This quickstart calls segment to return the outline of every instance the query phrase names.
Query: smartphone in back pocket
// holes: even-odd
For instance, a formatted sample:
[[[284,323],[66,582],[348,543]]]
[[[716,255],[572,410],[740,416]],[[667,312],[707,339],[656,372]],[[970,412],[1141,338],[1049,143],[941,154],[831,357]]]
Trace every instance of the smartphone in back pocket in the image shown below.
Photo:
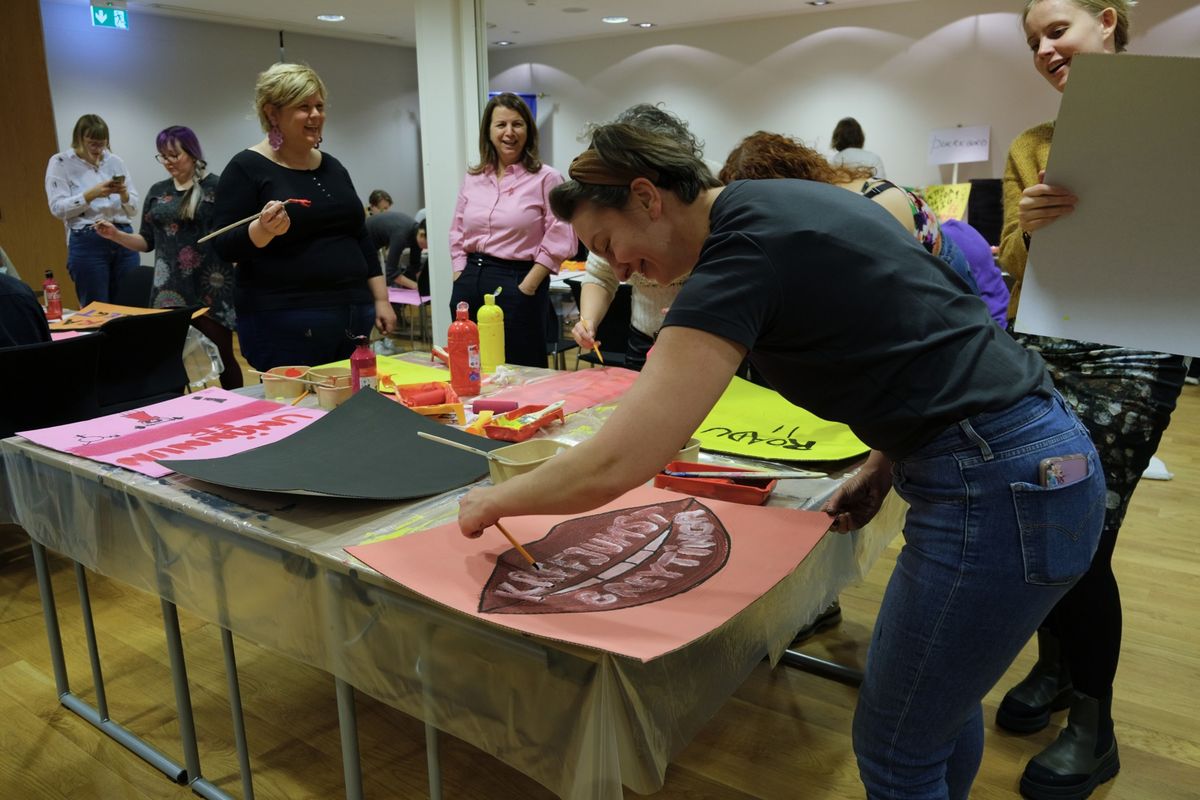
[[[1088,457],[1084,454],[1071,454],[1071,455],[1051,457],[1043,459],[1040,463],[1040,482],[1043,487],[1054,487],[1068,485],[1083,479],[1088,475]]]

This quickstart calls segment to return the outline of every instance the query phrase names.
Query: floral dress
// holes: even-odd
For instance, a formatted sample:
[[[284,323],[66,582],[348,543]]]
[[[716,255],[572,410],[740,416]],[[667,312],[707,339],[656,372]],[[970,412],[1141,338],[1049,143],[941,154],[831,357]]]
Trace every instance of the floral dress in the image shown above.
[[[233,266],[220,258],[209,243],[197,244],[197,240],[212,230],[213,208],[218,176],[211,173],[200,180],[199,189],[204,193],[192,220],[182,218],[185,191],[177,190],[171,178],[154,184],[146,197],[140,233],[155,254],[155,269],[151,305],[157,308],[206,306],[210,317],[229,330],[235,330]]]

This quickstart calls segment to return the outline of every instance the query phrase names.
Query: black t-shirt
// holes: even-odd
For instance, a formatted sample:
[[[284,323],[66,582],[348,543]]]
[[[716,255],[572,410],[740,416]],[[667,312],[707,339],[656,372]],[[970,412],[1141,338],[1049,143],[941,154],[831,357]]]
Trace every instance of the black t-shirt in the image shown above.
[[[366,232],[365,215],[347,170],[333,157],[323,152],[320,165],[314,170],[295,170],[284,167],[251,150],[244,150],[235,155],[221,175],[216,194],[214,225],[218,228],[257,212],[270,200],[311,199],[311,207],[289,204],[286,211],[291,219],[290,229],[261,248],[254,247],[246,224],[213,239],[213,245],[222,258],[237,264],[236,309],[241,312],[373,303],[373,297],[366,280],[380,274],[378,258]]]
[[[51,338],[46,317],[32,289],[21,280],[5,273],[0,273],[0,348],[48,342]]]
[[[950,424],[981,412],[1001,410],[1032,392],[1048,396],[1053,386],[1040,357],[1018,345],[993,322],[983,301],[967,292],[945,263],[927,253],[884,209],[852,192],[834,186],[798,180],[734,181],[719,195],[710,212],[710,232],[693,272],[663,322],[703,330],[747,346],[753,365],[784,398],[822,417],[847,424],[864,442],[896,459],[926,443]]]

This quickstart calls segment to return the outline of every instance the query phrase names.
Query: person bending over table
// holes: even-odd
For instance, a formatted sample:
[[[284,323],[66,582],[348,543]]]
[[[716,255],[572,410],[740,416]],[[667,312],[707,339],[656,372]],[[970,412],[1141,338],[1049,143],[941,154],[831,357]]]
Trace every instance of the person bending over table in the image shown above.
[[[1111,562],[1117,536],[1135,489],[1167,427],[1187,371],[1180,356],[1018,333],[1017,341],[1042,355],[1056,386],[1086,425],[1099,452],[1108,490],[1102,537],[1090,569],[1047,615],[1037,631],[1038,659],[1030,674],[1006,694],[996,713],[997,726],[1020,733],[1032,733],[1047,727],[1051,712],[1070,706],[1067,724],[1057,739],[1027,763],[1019,787],[1028,798],[1083,798],[1116,774],[1120,766],[1112,714],[1113,685],[1121,648],[1122,616],[1119,590]],[[998,257],[1003,267],[1016,278],[1009,307],[1010,320],[1016,316],[1031,238],[1072,210],[1078,198],[1067,188],[1043,182],[1054,129],[1053,121],[1026,130],[1011,144],[1004,177],[1004,220]],[[1129,40],[1129,2],[1118,0],[1030,0],[1021,19],[1036,71],[1061,93],[1068,82],[1073,57],[1080,53],[1114,54],[1124,51]],[[1042,261],[1039,269],[1054,268]]]
[[[136,254],[99,236],[94,227],[97,222],[108,221],[125,233],[132,232],[131,221],[136,214],[138,195],[123,161],[109,150],[109,130],[105,121],[96,114],[85,114],[78,119],[73,129],[71,149],[52,156],[47,166],[45,177],[45,189],[51,213],[62,220],[68,232],[68,273],[74,282],[80,305],[111,301],[123,279],[140,264]]]
[[[192,320],[192,324],[216,345],[223,364],[220,380],[222,388],[229,390],[243,387],[243,377],[233,349],[233,331],[237,323],[233,303],[234,279],[233,266],[216,255],[209,243],[199,244],[197,240],[211,231],[218,176],[206,173],[206,165],[196,133],[184,126],[170,126],[156,135],[157,159],[170,177],[152,185],[146,198],[139,234],[126,233],[108,221],[97,222],[95,228],[100,236],[136,252],[156,251],[155,268],[150,305],[155,308],[182,308],[208,307],[207,313]]]
[[[1040,357],[1018,345],[992,322],[985,307],[944,270],[876,204],[834,186],[797,180],[737,181],[722,189],[692,152],[671,139],[624,124],[597,128],[590,147],[572,163],[569,181],[551,193],[552,208],[623,277],[637,272],[664,284],[692,272],[666,317],[653,357],[597,435],[529,473],[494,487],[473,489],[460,502],[459,523],[464,535],[474,536],[504,517],[527,514],[577,514],[604,504],[650,479],[698,427],[746,355],[785,399],[823,417],[845,423],[873,450],[860,471],[841,486],[824,506],[834,531],[845,532],[867,524],[892,486],[909,504],[902,549],[878,614],[853,727],[860,774],[871,798],[966,798],[980,762],[983,740],[982,699],[1016,656],[1045,613],[1088,568],[1098,539],[1104,503],[1104,479],[1087,433],[1053,388]],[[1041,460],[1074,453],[1087,462],[1084,478],[1051,489],[1038,484]]]
[[[213,239],[217,254],[236,264],[236,302],[238,333],[244,357],[259,372],[280,365],[316,365],[347,358],[355,348],[352,337],[369,335],[373,323],[383,334],[393,331],[396,317],[387,295],[377,256],[365,229],[365,215],[348,172],[334,157],[320,151],[327,93],[319,76],[308,66],[278,62],[258,76],[254,102],[266,138],[234,156],[221,175],[217,190],[214,225],[219,228],[258,212],[256,218]],[[291,198],[310,201],[311,206],[284,203]]]
[[[529,108],[519,96],[505,92],[490,99],[482,114],[479,138],[480,162],[468,171],[459,194],[449,237],[455,281],[450,302],[452,319],[459,301],[467,301],[472,320],[484,302],[483,296],[504,289],[495,299],[504,313],[505,361],[510,364],[547,367],[547,315],[551,312],[548,276],[577,251],[577,240],[569,224],[556,219],[549,209],[548,193],[563,181],[561,173],[539,161],[537,128]]]

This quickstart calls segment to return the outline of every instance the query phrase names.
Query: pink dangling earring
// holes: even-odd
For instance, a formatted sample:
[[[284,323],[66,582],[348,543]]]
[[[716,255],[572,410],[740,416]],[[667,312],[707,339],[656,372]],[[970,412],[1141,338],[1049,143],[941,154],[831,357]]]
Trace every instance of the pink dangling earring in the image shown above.
[[[277,151],[281,149],[283,142],[283,135],[281,131],[276,125],[272,125],[268,132],[268,143],[273,151]]]

